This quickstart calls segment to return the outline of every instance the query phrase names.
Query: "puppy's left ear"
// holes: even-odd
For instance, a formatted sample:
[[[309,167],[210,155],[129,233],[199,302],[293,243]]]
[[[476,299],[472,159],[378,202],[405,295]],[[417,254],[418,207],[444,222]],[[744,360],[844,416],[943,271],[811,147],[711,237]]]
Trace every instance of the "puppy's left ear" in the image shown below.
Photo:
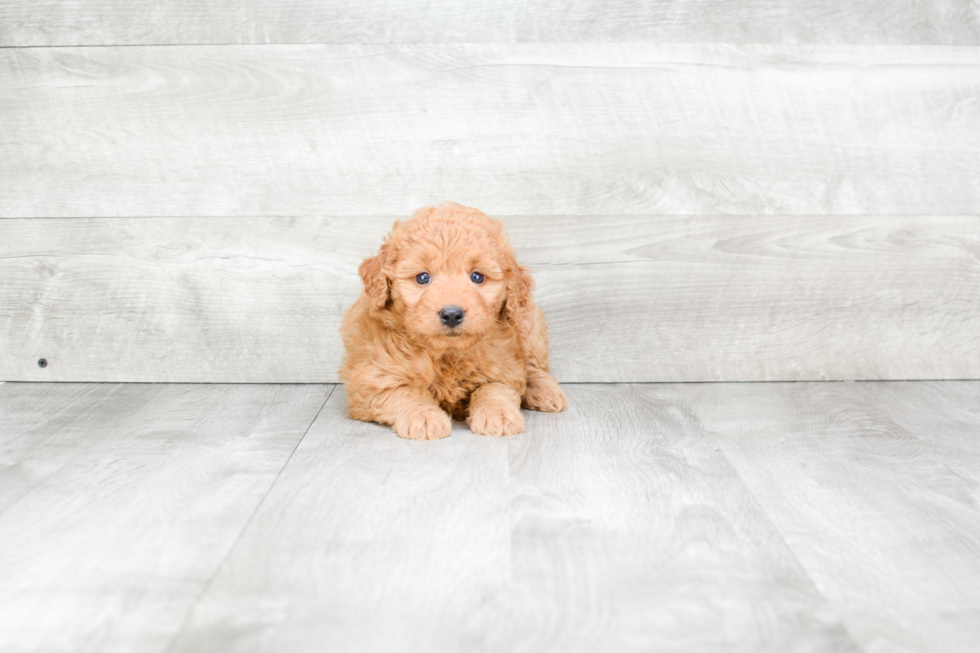
[[[363,283],[365,292],[369,299],[371,308],[377,310],[383,309],[390,297],[390,281],[385,269],[388,257],[388,245],[386,241],[376,256],[364,260],[359,267],[359,273]]]
[[[505,317],[517,330],[522,348],[526,348],[527,340],[533,327],[533,317],[530,307],[534,283],[529,268],[516,264],[507,280],[506,293],[503,311]]]

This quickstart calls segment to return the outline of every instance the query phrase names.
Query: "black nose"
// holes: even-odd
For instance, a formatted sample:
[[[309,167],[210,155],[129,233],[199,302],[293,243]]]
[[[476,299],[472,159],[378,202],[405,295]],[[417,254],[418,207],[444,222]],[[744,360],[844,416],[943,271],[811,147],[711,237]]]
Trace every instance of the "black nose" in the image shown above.
[[[464,318],[465,314],[464,310],[457,306],[448,306],[440,310],[439,317],[443,324],[451,328],[454,328],[461,324]]]

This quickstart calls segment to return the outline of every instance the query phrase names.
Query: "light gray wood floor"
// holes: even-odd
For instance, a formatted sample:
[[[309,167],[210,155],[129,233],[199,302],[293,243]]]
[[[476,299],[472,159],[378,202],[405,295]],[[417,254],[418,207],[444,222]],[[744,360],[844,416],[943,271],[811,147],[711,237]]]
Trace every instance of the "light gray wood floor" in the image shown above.
[[[386,428],[347,420],[342,388],[330,385],[0,384],[0,647],[1,651],[686,651],[977,651],[980,642],[980,381],[938,382],[627,385],[569,385],[570,410],[560,415],[529,413],[527,433],[506,440],[473,436],[461,424],[447,440],[429,443],[402,441]]]

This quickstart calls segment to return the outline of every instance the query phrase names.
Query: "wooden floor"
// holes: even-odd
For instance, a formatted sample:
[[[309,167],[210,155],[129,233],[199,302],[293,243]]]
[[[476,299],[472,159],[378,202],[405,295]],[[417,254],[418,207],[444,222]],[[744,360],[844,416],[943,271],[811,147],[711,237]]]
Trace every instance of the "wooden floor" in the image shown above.
[[[980,651],[980,382],[881,382],[865,383],[569,385],[571,409],[560,415],[528,413],[528,432],[506,440],[474,436],[460,425],[449,439],[428,444],[401,440],[383,427],[348,420],[342,388],[330,385],[0,384],[0,651],[26,651],[441,651]]]

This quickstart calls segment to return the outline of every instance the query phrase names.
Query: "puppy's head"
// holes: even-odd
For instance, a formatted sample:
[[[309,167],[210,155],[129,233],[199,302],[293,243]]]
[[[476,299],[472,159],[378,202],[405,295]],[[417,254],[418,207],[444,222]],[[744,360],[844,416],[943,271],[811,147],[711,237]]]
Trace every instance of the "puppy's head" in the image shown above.
[[[453,203],[447,203],[437,207],[420,209],[407,222],[396,222],[377,256],[364,260],[359,269],[373,311],[386,311],[386,322],[437,349],[466,349],[490,332],[501,318],[519,325],[530,297],[532,282],[527,270],[519,265],[499,222],[492,220],[480,211]]]

